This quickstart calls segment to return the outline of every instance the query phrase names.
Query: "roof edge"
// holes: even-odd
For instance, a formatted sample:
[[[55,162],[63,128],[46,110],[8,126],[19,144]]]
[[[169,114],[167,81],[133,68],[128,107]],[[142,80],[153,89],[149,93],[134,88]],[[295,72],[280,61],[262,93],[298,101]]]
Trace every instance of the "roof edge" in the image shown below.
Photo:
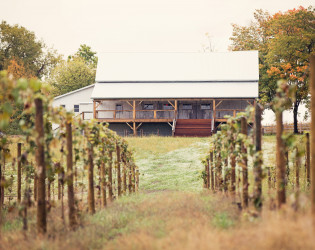
[[[95,86],[95,82],[94,84],[89,85],[82,88],[78,89],[75,90],[61,95],[54,98],[54,100],[57,100],[58,99],[74,93],[90,88]]]

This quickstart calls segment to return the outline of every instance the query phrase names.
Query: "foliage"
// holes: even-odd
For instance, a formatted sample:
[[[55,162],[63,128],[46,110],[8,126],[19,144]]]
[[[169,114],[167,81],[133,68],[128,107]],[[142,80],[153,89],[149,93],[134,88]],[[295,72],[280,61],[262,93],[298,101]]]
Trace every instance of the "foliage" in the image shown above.
[[[71,60],[61,62],[58,66],[56,66],[52,72],[50,79],[48,81],[50,82],[54,89],[53,93],[55,96],[64,94],[77,89],[93,84],[95,81],[95,76],[96,72],[95,68],[90,65],[86,64],[84,60],[80,57],[76,57]]]
[[[46,45],[41,41],[37,39],[34,33],[28,30],[24,27],[17,25],[9,25],[7,22],[3,21],[0,24],[0,70],[8,69],[8,65],[12,64],[11,60],[18,60],[18,64],[24,67],[25,72],[25,76],[30,75],[41,79],[45,76],[49,75],[50,70],[57,64],[61,57],[52,49],[48,49]]]
[[[91,65],[94,68],[96,68],[98,60],[98,57],[96,56],[96,52],[92,51],[90,46],[85,45],[87,44],[82,44],[78,50],[73,56],[69,56],[68,58],[69,60],[74,59],[78,57],[84,60],[87,65]]]

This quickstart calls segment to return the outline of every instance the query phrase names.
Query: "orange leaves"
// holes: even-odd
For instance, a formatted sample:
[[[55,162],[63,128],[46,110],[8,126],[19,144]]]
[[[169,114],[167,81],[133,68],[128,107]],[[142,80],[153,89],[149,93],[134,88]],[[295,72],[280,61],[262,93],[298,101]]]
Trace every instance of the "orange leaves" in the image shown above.
[[[16,79],[23,78],[33,78],[33,76],[26,71],[24,66],[23,63],[24,62],[17,62],[17,60],[16,59],[11,59],[7,68],[7,70],[8,74],[14,76],[12,77]]]
[[[275,76],[280,75],[281,72],[279,68],[275,67],[272,67],[268,70],[267,71],[268,75],[271,76]]]

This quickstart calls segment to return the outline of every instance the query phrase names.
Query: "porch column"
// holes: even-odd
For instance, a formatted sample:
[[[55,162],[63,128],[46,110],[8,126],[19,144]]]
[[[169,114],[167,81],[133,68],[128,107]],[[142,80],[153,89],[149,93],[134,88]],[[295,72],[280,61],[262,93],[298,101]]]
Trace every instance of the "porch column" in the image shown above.
[[[175,99],[174,104],[175,108],[174,106],[175,110],[175,117],[174,117],[176,121],[177,117],[178,107],[178,101],[176,100]]]
[[[96,119],[96,102],[93,98],[93,119]]]
[[[133,130],[134,136],[137,136],[136,120],[136,102],[134,99],[133,104]]]

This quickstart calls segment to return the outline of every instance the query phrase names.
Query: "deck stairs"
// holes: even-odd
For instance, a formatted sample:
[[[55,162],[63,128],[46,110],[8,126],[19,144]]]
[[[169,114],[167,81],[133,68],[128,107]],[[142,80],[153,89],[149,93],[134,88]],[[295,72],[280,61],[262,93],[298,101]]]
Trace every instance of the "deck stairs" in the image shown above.
[[[174,134],[174,136],[189,137],[206,137],[211,136],[211,124],[212,120],[210,119],[177,119]]]

